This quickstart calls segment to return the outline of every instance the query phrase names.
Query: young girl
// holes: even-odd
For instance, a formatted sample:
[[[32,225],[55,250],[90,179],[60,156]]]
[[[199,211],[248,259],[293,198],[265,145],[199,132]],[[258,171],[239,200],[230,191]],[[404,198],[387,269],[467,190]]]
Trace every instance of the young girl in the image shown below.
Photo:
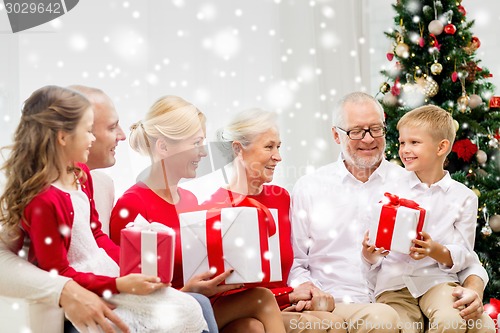
[[[181,178],[195,178],[199,161],[206,155],[203,145],[205,137],[205,116],[195,107],[177,96],[166,96],[161,98],[152,106],[145,119],[135,124],[129,137],[133,149],[151,158],[152,165],[142,176],[140,181],[129,189],[118,200],[112,212],[110,222],[110,235],[115,242],[119,242],[120,231],[129,221],[133,221],[138,214],[149,220],[162,223],[174,229],[177,233],[174,270],[173,287],[186,291],[196,291],[209,297],[241,286],[237,285],[221,285],[222,281],[232,272],[228,270],[215,278],[210,272],[193,277],[184,286],[178,211],[188,209],[196,209],[198,205],[197,199],[191,192],[177,187]],[[285,331],[277,304],[272,293],[267,288],[253,288],[219,298],[213,303],[214,314],[221,332],[241,332],[252,333],[263,332],[284,333]]]
[[[21,225],[31,240],[29,258],[41,268],[74,279],[79,284],[118,305],[116,311],[124,320],[133,332],[200,332],[207,328],[199,306],[193,298],[159,282],[158,278],[136,274],[119,277],[119,249],[102,231],[92,198],[93,188],[88,168],[83,164],[87,161],[90,147],[95,139],[92,133],[93,112],[87,99],[75,91],[54,86],[46,86],[34,92],[25,102],[20,123],[16,131],[10,155],[4,166],[7,178],[6,190],[0,199],[3,210],[1,220],[3,227],[13,231]]]

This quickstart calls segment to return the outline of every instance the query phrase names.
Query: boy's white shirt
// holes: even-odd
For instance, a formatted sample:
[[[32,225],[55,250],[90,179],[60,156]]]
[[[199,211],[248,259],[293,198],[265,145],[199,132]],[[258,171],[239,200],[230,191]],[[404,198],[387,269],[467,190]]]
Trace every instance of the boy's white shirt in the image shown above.
[[[442,179],[429,187],[418,179],[412,171],[408,176],[406,189],[402,188],[400,192],[396,194],[404,198],[414,200],[427,210],[426,217],[425,231],[429,233],[431,238],[449,249],[454,265],[449,268],[428,257],[421,260],[414,260],[408,255],[393,252],[386,257],[370,267],[367,273],[369,286],[376,296],[387,290],[397,290],[407,287],[414,297],[419,297],[436,284],[447,282],[457,282],[462,283],[468,275],[473,274],[482,278],[486,285],[488,278],[486,273],[479,264],[477,256],[473,251],[475,236],[476,220],[478,200],[476,195],[464,185],[453,180],[447,171]]]

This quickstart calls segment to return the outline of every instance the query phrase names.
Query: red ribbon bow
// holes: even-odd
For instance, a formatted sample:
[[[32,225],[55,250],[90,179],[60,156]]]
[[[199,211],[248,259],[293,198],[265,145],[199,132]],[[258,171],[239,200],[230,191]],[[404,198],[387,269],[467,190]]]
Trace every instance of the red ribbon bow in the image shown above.
[[[391,245],[394,231],[394,227],[396,220],[397,209],[400,207],[405,207],[421,211],[420,212],[419,221],[418,221],[416,230],[417,234],[417,239],[420,239],[420,233],[423,227],[425,219],[425,210],[419,206],[419,204],[412,200],[400,198],[396,195],[387,192],[383,195],[389,199],[389,201],[382,209],[377,232],[376,247],[382,247],[387,250],[391,249]]]
[[[403,198],[400,198],[396,195],[387,192],[383,194],[389,199],[391,204],[394,206],[402,206],[410,208],[417,209],[420,207],[419,204],[412,200],[407,199]]]

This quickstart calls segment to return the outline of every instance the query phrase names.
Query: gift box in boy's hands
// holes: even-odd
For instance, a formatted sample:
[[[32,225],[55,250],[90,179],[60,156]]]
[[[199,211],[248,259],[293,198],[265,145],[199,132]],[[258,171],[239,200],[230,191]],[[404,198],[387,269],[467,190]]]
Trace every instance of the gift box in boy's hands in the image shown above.
[[[400,198],[397,196],[386,192],[384,200],[377,204],[374,210],[374,219],[371,224],[369,232],[370,244],[374,244],[378,248],[408,254],[410,253],[410,247],[413,245],[412,240],[420,237],[420,233],[424,227],[426,211],[415,202],[411,200]]]
[[[124,276],[131,273],[141,273],[147,275],[160,277],[162,283],[169,283],[172,281],[174,260],[175,242],[175,234],[174,230],[162,224],[154,222],[150,223],[139,214],[133,222],[129,223],[125,228],[121,230],[120,247],[120,276]]]
[[[183,275],[185,284],[192,276],[212,270],[216,270],[216,276],[228,269],[234,269],[233,273],[225,280],[225,284],[240,283],[253,283],[273,281],[281,281],[281,268],[279,238],[279,229],[275,223],[277,217],[276,210],[270,210],[264,207],[260,208],[252,207],[232,207],[228,208],[217,208],[179,214],[183,267]]]

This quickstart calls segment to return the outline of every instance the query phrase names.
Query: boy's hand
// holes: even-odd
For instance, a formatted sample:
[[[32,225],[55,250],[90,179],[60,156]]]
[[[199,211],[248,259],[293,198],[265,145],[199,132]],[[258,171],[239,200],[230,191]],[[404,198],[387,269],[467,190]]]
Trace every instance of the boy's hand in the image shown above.
[[[369,242],[369,231],[367,230],[364,235],[364,239],[362,243],[363,247],[362,248],[362,254],[366,261],[372,265],[376,264],[380,259],[388,255],[389,251],[384,249],[383,247],[381,248],[376,248],[375,245],[370,245]]]
[[[410,256],[416,260],[420,260],[428,256],[432,257],[432,253],[436,251],[435,244],[439,244],[434,242],[428,233],[420,231],[421,239],[412,239],[412,243],[416,245],[410,248]]]
[[[420,260],[428,256],[440,263],[448,267],[453,267],[453,262],[449,250],[444,246],[437,242],[433,241],[429,234],[423,231],[420,234],[422,238],[421,240],[417,239],[411,240],[415,245],[410,248],[410,256],[416,260]]]

